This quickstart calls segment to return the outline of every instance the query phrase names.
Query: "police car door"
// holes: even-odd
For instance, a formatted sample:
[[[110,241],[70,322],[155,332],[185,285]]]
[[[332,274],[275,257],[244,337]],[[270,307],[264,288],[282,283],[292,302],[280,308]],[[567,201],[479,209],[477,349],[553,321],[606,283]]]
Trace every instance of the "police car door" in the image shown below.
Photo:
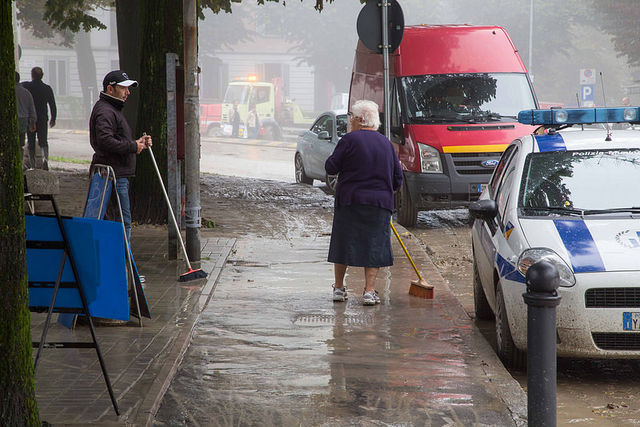
[[[517,215],[517,205],[519,194],[519,188],[520,170],[518,166],[519,148],[517,145],[513,145],[515,148],[506,166],[504,175],[501,183],[496,195],[497,213],[496,218],[498,229],[493,238],[494,247],[496,248],[495,263],[496,270],[501,278],[505,276],[510,280],[513,280],[513,273],[517,266],[517,261],[520,250],[516,241],[522,234],[514,228],[518,226]]]
[[[490,198],[495,201],[498,206],[498,216],[490,221],[483,221],[479,234],[479,239],[481,248],[474,248],[476,255],[476,262],[479,274],[488,300],[491,304],[495,298],[495,290],[493,283],[497,250],[499,244],[498,240],[502,233],[500,226],[501,221],[500,210],[501,207],[500,200],[506,201],[506,191],[505,180],[510,170],[512,176],[515,162],[513,160],[517,151],[517,145],[510,145],[503,154],[497,166],[494,174],[488,188]]]

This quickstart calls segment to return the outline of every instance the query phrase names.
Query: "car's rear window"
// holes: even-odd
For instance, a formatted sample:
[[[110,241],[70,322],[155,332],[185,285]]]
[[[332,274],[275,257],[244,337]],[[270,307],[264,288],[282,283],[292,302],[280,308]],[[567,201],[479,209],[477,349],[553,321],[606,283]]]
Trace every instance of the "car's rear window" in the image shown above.
[[[524,167],[520,191],[519,208],[529,208],[562,207],[576,209],[607,209],[640,207],[640,149],[602,149],[602,150],[568,151],[557,151],[528,154]]]

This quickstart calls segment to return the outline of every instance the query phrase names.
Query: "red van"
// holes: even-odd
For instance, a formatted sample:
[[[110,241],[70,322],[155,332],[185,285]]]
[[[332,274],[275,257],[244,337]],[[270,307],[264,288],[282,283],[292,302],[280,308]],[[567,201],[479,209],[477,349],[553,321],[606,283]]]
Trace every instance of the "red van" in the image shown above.
[[[406,26],[400,47],[390,56],[390,104],[391,140],[395,143],[404,171],[405,183],[395,199],[399,223],[406,226],[415,226],[419,210],[463,207],[477,199],[488,181],[501,154],[510,142],[518,137],[532,132],[533,127],[517,123],[517,113],[522,110],[537,108],[537,100],[525,66],[510,38],[503,28],[491,26]],[[360,41],[357,47],[352,76],[349,101],[351,107],[357,100],[368,99],[378,103],[384,115],[382,56],[371,52]]]

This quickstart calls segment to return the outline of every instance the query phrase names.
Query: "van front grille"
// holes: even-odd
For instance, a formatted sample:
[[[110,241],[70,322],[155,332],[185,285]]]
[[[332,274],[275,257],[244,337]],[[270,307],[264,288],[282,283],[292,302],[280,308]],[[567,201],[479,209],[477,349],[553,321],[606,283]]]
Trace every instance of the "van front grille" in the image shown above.
[[[604,350],[622,350],[635,351],[640,350],[640,333],[592,333],[592,337],[597,347]]]
[[[587,290],[585,294],[585,308],[636,308],[640,307],[640,288],[593,288]]]
[[[448,153],[451,157],[456,173],[460,175],[486,175],[487,182],[494,169],[493,167],[486,167],[482,166],[482,163],[489,160],[499,160],[502,153],[488,152],[490,153]]]

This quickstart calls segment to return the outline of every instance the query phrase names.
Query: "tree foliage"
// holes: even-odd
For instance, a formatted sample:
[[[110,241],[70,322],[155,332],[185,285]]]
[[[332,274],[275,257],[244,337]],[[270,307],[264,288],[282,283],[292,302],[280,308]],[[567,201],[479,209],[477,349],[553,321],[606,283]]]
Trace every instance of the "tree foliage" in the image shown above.
[[[613,41],[616,51],[620,54],[626,56],[629,64],[636,66],[640,65],[640,27],[638,23],[640,20],[640,10],[637,0],[593,0],[593,6],[597,13],[599,25],[602,29],[613,37]]]
[[[18,127],[14,72],[15,68],[12,16],[12,2],[3,0],[0,4],[0,85],[0,176],[0,355],[0,426],[39,426],[39,415],[35,395],[34,374],[31,343],[30,318],[28,307],[24,205],[24,193],[21,156],[18,134]]]
[[[211,9],[215,13],[219,13],[220,11],[224,11],[228,13],[232,13],[232,3],[241,3],[241,0],[200,0],[199,5],[200,8],[207,8]],[[321,12],[324,8],[324,4],[331,3],[335,0],[312,0],[314,3],[314,7],[317,11]],[[280,3],[280,0],[256,0],[257,5],[263,5],[267,2],[271,2]],[[282,0],[281,2],[283,6],[287,6],[287,0]],[[300,0],[301,4],[304,0]]]

